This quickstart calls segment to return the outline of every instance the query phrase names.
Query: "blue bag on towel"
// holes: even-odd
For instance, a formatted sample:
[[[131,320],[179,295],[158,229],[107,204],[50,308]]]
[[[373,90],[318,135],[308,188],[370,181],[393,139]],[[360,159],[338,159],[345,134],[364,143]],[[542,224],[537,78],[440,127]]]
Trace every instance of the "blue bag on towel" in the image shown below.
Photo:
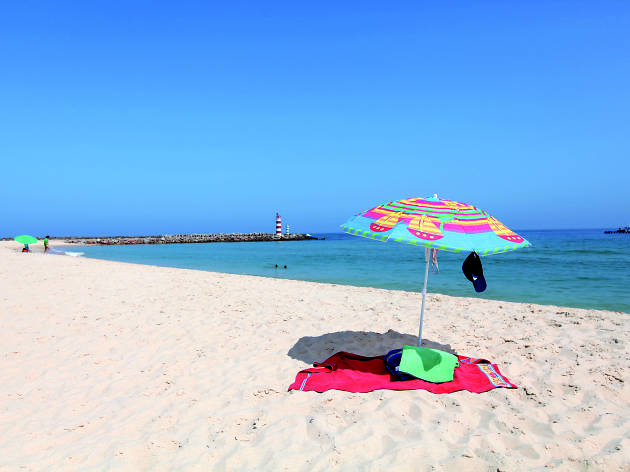
[[[400,380],[411,380],[416,378],[406,373],[398,371],[402,355],[402,349],[396,349],[388,352],[384,358],[386,369],[395,377]]]

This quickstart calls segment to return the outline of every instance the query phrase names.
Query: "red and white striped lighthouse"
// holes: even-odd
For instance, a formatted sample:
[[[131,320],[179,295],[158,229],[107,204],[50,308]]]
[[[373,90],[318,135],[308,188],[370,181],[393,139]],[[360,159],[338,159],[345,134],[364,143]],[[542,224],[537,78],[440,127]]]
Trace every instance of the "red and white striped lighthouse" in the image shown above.
[[[281,218],[279,214],[277,212],[276,215],[276,235],[277,237],[281,236],[282,231],[281,222]]]

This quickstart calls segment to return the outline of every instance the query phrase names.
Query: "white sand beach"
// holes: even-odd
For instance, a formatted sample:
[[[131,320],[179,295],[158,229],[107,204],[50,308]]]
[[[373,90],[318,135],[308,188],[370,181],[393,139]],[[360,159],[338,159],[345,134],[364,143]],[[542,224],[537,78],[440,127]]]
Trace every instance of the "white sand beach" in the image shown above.
[[[18,243],[3,241],[0,245],[0,438],[0,471],[153,470],[219,471],[248,470],[363,470],[446,471],[585,470],[618,471],[630,469],[629,315],[624,313],[503,302],[429,294],[423,333],[427,345],[493,361],[519,389],[497,389],[481,394],[462,392],[439,396],[425,391],[325,392],[286,392],[298,371],[340,350],[374,356],[416,341],[421,294],[157,267],[43,254],[38,246],[32,254],[22,254]]]

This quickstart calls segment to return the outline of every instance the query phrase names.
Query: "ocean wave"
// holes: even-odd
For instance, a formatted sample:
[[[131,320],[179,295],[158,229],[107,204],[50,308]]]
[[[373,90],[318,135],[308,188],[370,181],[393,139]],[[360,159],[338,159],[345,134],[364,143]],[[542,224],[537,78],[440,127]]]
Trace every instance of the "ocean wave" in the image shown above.
[[[52,254],[61,255],[65,255],[73,257],[79,257],[84,255],[85,253],[84,252],[72,251],[62,251],[52,248],[50,250],[51,255]]]

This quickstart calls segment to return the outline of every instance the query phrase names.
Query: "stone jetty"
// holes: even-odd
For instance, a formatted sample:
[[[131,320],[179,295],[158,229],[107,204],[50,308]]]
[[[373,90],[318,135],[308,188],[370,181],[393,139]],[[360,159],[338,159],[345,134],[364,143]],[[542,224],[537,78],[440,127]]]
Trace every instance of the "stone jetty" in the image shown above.
[[[614,231],[604,231],[604,233],[609,234],[630,234],[630,225],[623,227],[622,229],[621,227]]]
[[[123,245],[146,244],[166,244],[189,243],[244,242],[267,241],[284,241],[315,240],[319,239],[308,234],[285,234],[279,235],[268,233],[219,233],[217,234],[188,234],[166,235],[140,236],[121,236],[99,237],[61,237],[66,243],[75,243],[93,245]]]

